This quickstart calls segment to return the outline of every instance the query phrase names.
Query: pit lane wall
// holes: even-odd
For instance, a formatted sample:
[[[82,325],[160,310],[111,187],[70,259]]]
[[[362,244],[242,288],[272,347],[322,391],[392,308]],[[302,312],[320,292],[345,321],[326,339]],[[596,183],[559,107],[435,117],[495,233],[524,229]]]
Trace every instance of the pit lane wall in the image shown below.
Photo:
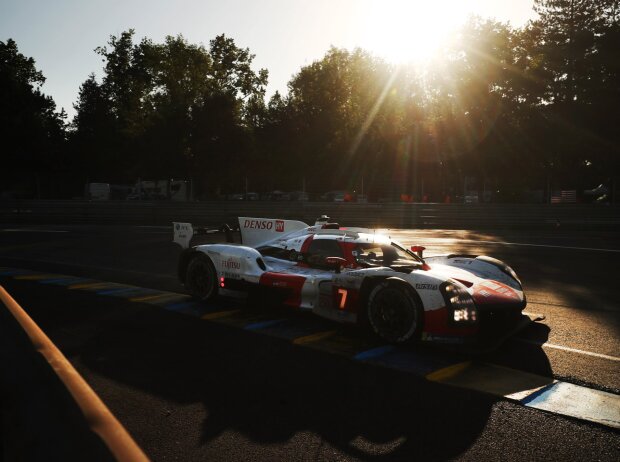
[[[343,225],[373,227],[445,229],[492,229],[553,227],[596,228],[620,228],[620,205],[616,204],[416,204],[391,203],[371,204],[320,202],[208,201],[204,202],[123,201],[0,201],[0,223],[33,224],[105,224],[134,225],[168,225],[173,221],[184,221],[204,225],[220,225],[224,223],[234,223],[237,216],[270,217],[301,220],[311,224],[319,216],[325,214]]]
[[[122,461],[148,461],[147,457],[115,418],[57,348],[7,292],[0,285],[0,460],[41,461],[45,460]]]

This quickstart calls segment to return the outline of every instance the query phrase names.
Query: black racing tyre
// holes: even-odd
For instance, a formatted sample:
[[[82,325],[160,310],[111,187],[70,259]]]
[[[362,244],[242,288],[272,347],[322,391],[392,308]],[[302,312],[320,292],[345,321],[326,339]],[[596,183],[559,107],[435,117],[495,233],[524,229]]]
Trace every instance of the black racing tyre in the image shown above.
[[[406,343],[419,338],[421,334],[423,321],[423,312],[421,304],[415,294],[401,283],[382,282],[378,284],[371,290],[367,300],[366,311],[367,320],[374,333],[382,339],[390,343],[399,344]]]
[[[201,254],[191,259],[188,265],[185,280],[185,285],[190,294],[195,298],[199,300],[210,300],[217,296],[218,288],[217,274],[210,258],[205,255]]]

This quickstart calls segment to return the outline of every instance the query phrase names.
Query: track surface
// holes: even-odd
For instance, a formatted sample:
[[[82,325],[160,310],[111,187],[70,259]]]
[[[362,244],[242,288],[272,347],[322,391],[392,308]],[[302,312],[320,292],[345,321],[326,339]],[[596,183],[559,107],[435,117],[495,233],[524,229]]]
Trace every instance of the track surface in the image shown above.
[[[148,453],[156,460],[271,460],[275,459],[366,460],[440,459],[455,458],[467,460],[492,459],[617,459],[620,453],[617,431],[522,407],[475,392],[430,383],[415,376],[284,343],[277,339],[217,324],[201,322],[146,305],[1,277],[1,282],[28,311],[71,360]],[[482,234],[463,231],[389,231],[404,243],[424,243],[428,254],[455,252],[488,254],[509,262],[522,278],[528,297],[528,311],[547,315],[545,322],[536,325],[482,360],[618,393],[620,370],[620,304],[615,278],[620,245],[617,234],[548,232]],[[169,242],[172,233],[166,229],[137,227],[2,227],[0,231],[0,265],[75,275],[181,292],[174,273],[179,250]],[[273,308],[254,306],[245,309],[257,310]]]

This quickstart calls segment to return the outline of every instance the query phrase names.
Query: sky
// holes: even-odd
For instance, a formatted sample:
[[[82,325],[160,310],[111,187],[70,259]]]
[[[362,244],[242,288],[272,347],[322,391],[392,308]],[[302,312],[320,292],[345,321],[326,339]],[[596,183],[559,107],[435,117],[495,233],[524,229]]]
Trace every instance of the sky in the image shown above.
[[[101,79],[104,62],[94,51],[96,47],[105,45],[111,35],[117,35],[130,28],[136,29],[136,43],[145,36],[159,43],[168,35],[182,34],[190,43],[208,45],[209,40],[222,33],[234,39],[238,47],[248,48],[255,56],[254,69],[265,68],[269,70],[268,96],[277,91],[287,93],[287,83],[302,67],[322,58],[330,46],[350,49],[361,47],[392,62],[422,62],[437,52],[438,46],[449,31],[465,21],[471,14],[494,19],[519,27],[535,17],[532,0],[253,0],[176,0],[0,0],[0,41],[14,38],[21,53],[34,59],[37,67],[47,79],[41,90],[54,98],[59,109],[64,108],[70,119],[74,114],[73,104],[77,99],[80,84],[93,72]]]

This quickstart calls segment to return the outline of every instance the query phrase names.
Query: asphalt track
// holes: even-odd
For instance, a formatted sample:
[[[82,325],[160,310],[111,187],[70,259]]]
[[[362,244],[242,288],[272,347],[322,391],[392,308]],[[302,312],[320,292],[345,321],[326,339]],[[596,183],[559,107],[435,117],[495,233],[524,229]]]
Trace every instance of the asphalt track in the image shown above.
[[[16,275],[0,277],[2,283],[60,347],[150,456],[157,460],[272,460],[276,459],[335,460],[406,460],[479,459],[617,460],[620,455],[619,433],[606,427],[529,408],[477,391],[425,380],[418,375],[337,354],[343,347],[321,350],[261,333],[256,329],[240,329],[238,325],[200,320],[129,298],[106,296],[92,290],[74,290]],[[485,253],[509,262],[523,279],[529,303],[526,311],[546,315],[545,322],[536,324],[497,351],[474,359],[478,362],[618,394],[620,373],[620,305],[616,279],[620,242],[612,232],[582,234],[560,230],[479,234],[465,231],[389,231],[403,242],[425,244],[428,254],[452,252]],[[178,249],[169,242],[172,232],[162,228],[126,227],[2,227],[0,231],[0,266],[34,270],[39,273],[63,274],[178,293],[182,291],[174,275]],[[226,307],[248,318],[277,320],[290,315],[259,304]],[[470,359],[455,353],[424,349],[456,364]],[[345,329],[345,338],[367,342],[359,333]],[[326,322],[320,332],[340,329]]]

